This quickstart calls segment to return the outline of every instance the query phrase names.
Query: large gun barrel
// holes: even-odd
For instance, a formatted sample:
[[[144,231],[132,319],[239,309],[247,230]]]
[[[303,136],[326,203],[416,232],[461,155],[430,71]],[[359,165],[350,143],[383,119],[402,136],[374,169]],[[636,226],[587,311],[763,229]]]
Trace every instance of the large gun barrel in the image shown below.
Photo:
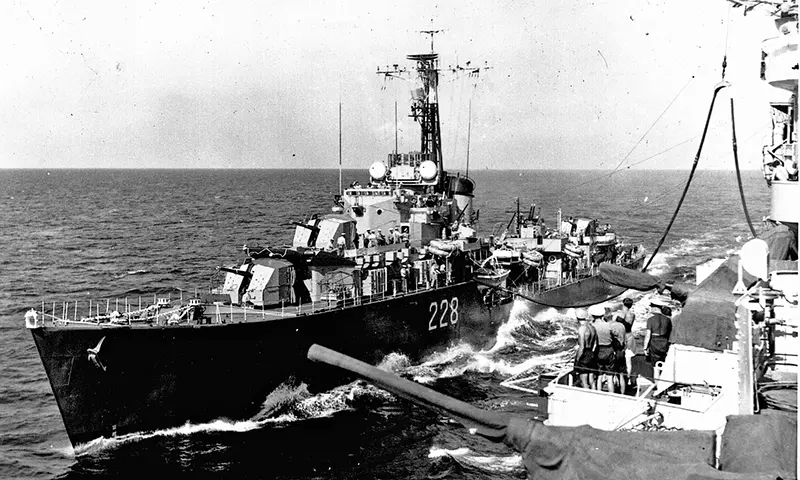
[[[310,225],[296,221],[291,221],[290,224],[305,228],[312,231],[317,233],[321,230],[318,226]]]
[[[250,272],[231,268],[222,266],[218,267],[217,267],[219,271],[236,274],[246,278],[247,279],[251,278],[253,274]]]
[[[454,418],[474,432],[497,441],[502,441],[509,421],[509,415],[502,413],[483,410],[467,403],[453,398],[411,381],[407,380],[335,351],[315,344],[309,349],[308,358],[314,361],[325,363],[351,372],[386,390],[420,405],[441,411]]]
[[[710,480],[762,478],[775,478],[751,473],[739,474],[714,469],[716,433],[712,431],[643,432],[598,430],[586,425],[578,427],[550,427],[521,416],[481,409],[322,346],[314,344],[309,350],[307,356],[311,360],[344,369],[384,389],[424,407],[434,409],[454,418],[475,433],[497,442],[502,441],[522,454],[523,463],[530,478],[558,480],[576,478],[607,479],[679,479],[700,478]]]

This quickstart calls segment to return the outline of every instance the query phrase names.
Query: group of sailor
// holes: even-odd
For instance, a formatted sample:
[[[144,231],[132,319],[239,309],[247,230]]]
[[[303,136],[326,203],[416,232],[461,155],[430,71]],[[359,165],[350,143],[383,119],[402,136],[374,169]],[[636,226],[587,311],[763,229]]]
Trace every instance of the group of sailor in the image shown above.
[[[578,231],[578,219],[571,216],[565,221],[569,225],[567,233],[572,236],[584,235],[593,236],[597,235],[601,236],[612,231],[609,222],[601,226],[596,218],[588,223],[583,231]]]
[[[353,238],[353,248],[358,249],[361,244],[365,248],[387,245],[398,244],[403,244],[407,246],[408,240],[408,233],[401,231],[400,227],[390,227],[388,231],[388,235],[384,235],[381,229],[368,229],[364,234],[356,234]],[[331,237],[327,249],[329,251],[335,251],[342,255],[347,247],[347,240],[345,234],[341,233],[335,240]]]
[[[388,231],[388,235],[384,235],[381,229],[367,229],[366,233],[356,236],[361,238],[361,242],[365,248],[379,246],[395,244],[399,244],[407,242],[408,237],[408,233],[401,233],[401,229],[398,227],[390,227]],[[356,248],[358,248],[358,240],[356,240]]]
[[[632,310],[633,302],[630,298],[625,298],[621,309],[614,312],[608,311],[603,305],[594,305],[586,309],[578,309],[575,314],[580,324],[578,331],[578,348],[574,368],[574,372],[578,375],[579,387],[602,390],[605,384],[608,393],[625,393],[628,387],[633,388],[639,376],[652,379],[658,377],[669,347],[669,336],[672,328],[671,317],[671,308],[665,303],[657,299],[651,303],[652,316],[647,319],[645,331],[637,332],[632,331],[635,315]]]

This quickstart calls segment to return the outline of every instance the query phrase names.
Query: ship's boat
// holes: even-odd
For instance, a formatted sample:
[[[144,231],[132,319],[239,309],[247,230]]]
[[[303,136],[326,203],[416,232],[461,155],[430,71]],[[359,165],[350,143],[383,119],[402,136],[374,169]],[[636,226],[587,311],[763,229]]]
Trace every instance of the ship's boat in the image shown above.
[[[148,300],[117,302],[43,302],[41,309],[31,311],[25,316],[73,445],[97,438],[217,419],[246,419],[258,413],[267,395],[282,385],[305,383],[312,392],[330,388],[345,378],[323,374],[304,357],[314,342],[323,342],[363,360],[374,362],[395,351],[415,360],[458,341],[482,348],[492,345],[498,328],[508,318],[513,295],[501,289],[509,272],[478,268],[491,254],[491,240],[477,237],[472,206],[475,184],[471,178],[447,172],[442,161],[437,92],[439,70],[436,52],[407,56],[414,63],[413,80],[420,83],[412,101],[411,116],[421,128],[419,151],[391,154],[369,166],[369,180],[363,186],[356,181],[334,198],[333,213],[312,216],[296,222],[292,245],[244,246],[244,260],[218,269],[214,288],[201,290],[192,298],[163,294]],[[395,66],[379,73],[388,77],[412,73]],[[466,67],[460,72],[476,74],[478,70]]]

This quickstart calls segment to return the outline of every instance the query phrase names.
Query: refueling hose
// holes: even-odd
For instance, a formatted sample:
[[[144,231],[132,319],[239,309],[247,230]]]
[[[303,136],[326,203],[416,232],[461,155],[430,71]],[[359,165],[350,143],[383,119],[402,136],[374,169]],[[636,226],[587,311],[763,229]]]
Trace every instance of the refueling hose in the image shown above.
[[[690,174],[679,201],[670,221],[652,254],[642,269],[644,273],[663,244],[679,212],[688,191],[697,168],[709,126],[716,98],[720,90],[730,85],[729,83],[723,80],[715,86],[713,95],[700,143]]]
[[[737,177],[737,181],[744,213],[750,230],[754,238],[757,237],[746,203],[745,198],[741,176],[738,157],[738,150],[735,126],[734,103],[733,97],[730,99],[731,109],[732,141],[733,154],[735,163]]]

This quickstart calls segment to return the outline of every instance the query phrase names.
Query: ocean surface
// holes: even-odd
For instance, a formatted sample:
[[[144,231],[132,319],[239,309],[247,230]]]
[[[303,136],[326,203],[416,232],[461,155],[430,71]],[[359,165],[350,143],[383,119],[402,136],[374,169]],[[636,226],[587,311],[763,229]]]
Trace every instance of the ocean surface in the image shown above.
[[[290,244],[293,230],[289,223],[309,214],[330,212],[333,194],[339,191],[337,170],[0,170],[0,478],[351,478],[488,479],[525,478],[519,455],[505,447],[470,434],[457,423],[358,381],[315,396],[298,391],[272,392],[270,402],[285,405],[272,415],[238,422],[220,421],[93,442],[73,449],[69,442],[47,378],[23,318],[27,309],[77,300],[135,299],[178,288],[188,292],[209,286],[215,267],[242,260],[242,244]],[[623,170],[611,176],[605,171],[483,171],[470,172],[477,185],[474,207],[480,210],[480,234],[500,233],[510,219],[518,196],[524,212],[535,202],[552,226],[560,207],[564,216],[593,217],[610,224],[621,236],[652,251],[669,221],[689,172]],[[544,399],[501,386],[502,381],[563,364],[572,360],[577,326],[571,311],[542,308],[518,299],[493,348],[481,352],[459,344],[414,364],[398,353],[386,356],[382,367],[484,408],[544,418]],[[700,171],[696,177],[679,216],[648,272],[671,279],[692,282],[698,265],[733,254],[750,237],[733,172]],[[769,191],[759,171],[746,171],[743,176],[748,205],[757,230],[768,211]],[[637,322],[645,322],[649,293],[627,292],[636,302]],[[367,170],[344,171],[344,183],[367,180]]]

